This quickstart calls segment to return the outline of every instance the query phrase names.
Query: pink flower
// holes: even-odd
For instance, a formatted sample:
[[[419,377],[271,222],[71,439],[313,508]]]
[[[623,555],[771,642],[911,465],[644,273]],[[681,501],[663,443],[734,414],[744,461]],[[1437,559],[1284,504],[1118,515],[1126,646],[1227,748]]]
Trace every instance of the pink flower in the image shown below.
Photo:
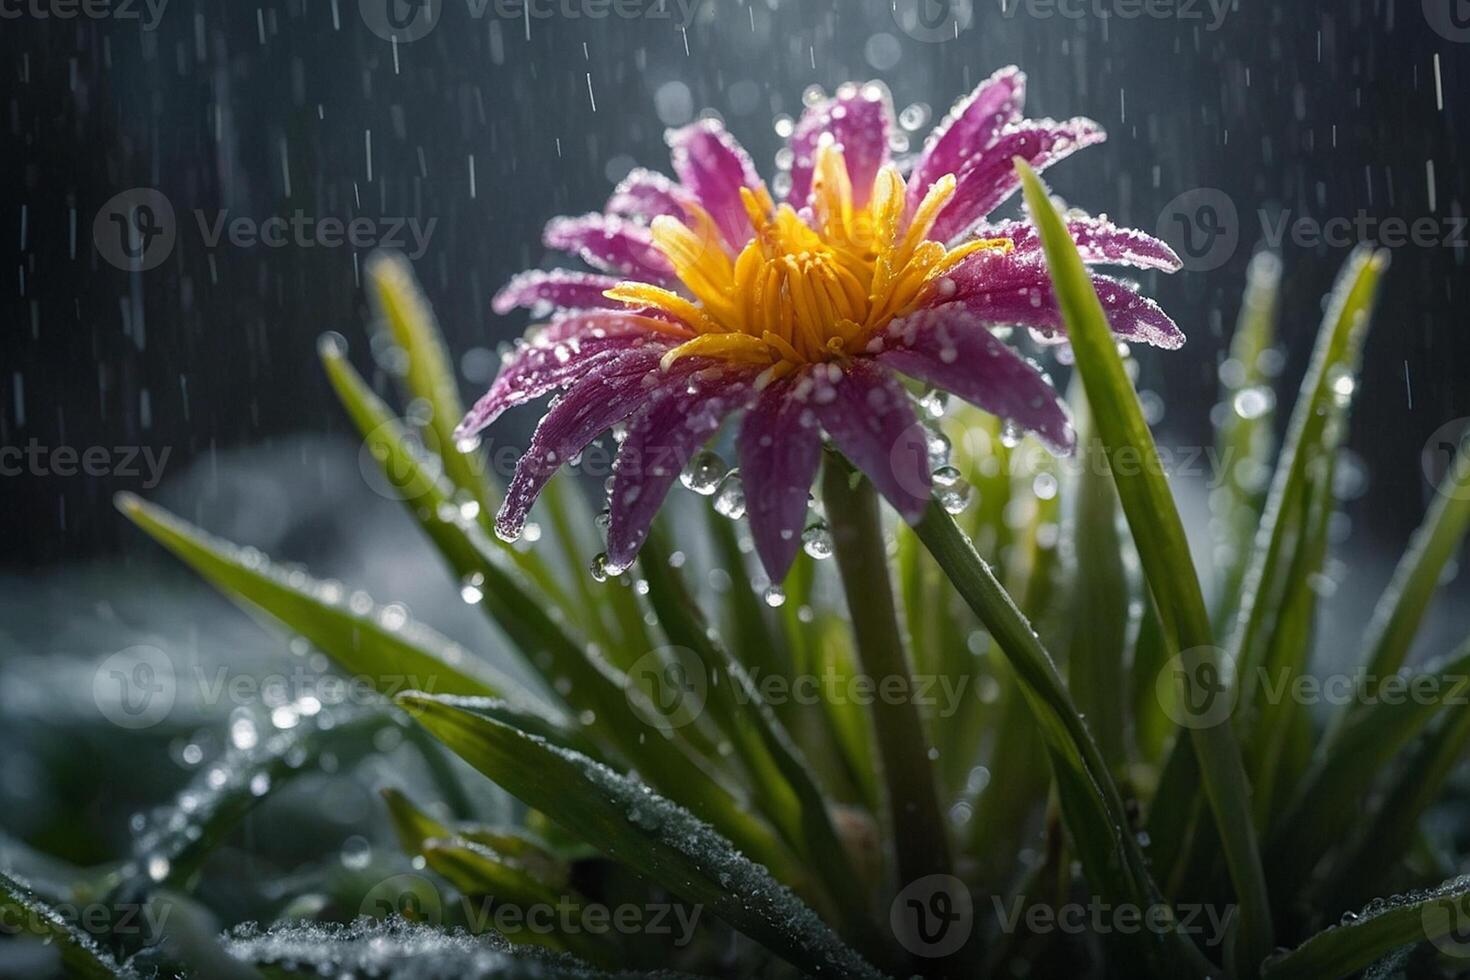
[[[493,386],[460,424],[461,438],[479,432],[507,409],[559,391],[518,465],[495,525],[502,537],[518,537],[535,499],[555,471],[615,424],[626,426],[610,491],[609,565],[623,568],[635,558],[658,508],[683,467],[732,412],[745,413],[736,444],[755,546],[773,581],[782,581],[796,555],[825,435],[907,519],[916,520],[926,506],[931,477],[923,453],[894,452],[917,419],[898,373],[945,390],[1032,432],[1058,451],[1069,451],[1075,439],[1066,409],[1042,374],[993,335],[992,326],[1025,326],[1040,340],[1061,342],[1063,325],[1035,228],[1026,221],[987,222],[988,215],[1019,188],[1012,158],[1022,157],[1039,170],[1105,137],[1095,122],[1022,119],[1025,75],[1008,67],[984,82],[935,129],[905,176],[889,155],[892,107],[882,86],[850,84],[806,111],[791,137],[790,191],[778,205],[743,150],[718,122],[707,120],[668,133],[676,180],[636,170],[615,190],[604,213],[552,220],[545,230],[545,244],[574,253],[599,272],[533,271],[517,276],[495,299],[496,311],[549,306],[558,311],[511,353]],[[1181,262],[1162,241],[1101,219],[1076,216],[1069,224],[1086,262],[1175,272]],[[1171,349],[1184,337],[1163,310],[1125,282],[1098,275],[1093,277],[1117,337]]]

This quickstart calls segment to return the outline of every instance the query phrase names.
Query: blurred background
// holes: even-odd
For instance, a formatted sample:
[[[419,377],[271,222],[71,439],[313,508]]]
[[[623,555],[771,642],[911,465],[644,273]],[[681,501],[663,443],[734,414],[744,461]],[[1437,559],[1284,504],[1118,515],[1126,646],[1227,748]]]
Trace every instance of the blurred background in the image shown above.
[[[1432,494],[1424,467],[1455,422],[1470,415],[1466,187],[1470,172],[1470,13],[1464,0],[748,0],[260,0],[115,0],[82,6],[63,0],[1,0],[0,245],[3,359],[0,363],[0,542],[0,730],[25,742],[0,775],[5,833],[86,864],[119,852],[129,836],[125,814],[187,778],[188,716],[153,734],[178,767],[92,766],[58,783],[47,761],[76,757],[75,743],[33,722],[75,693],[74,716],[98,723],[87,744],[103,760],[119,741],[89,696],[98,661],[136,642],[165,648],[195,663],[290,656],[279,637],[255,629],[143,539],[111,506],[115,491],[138,491],[212,530],[408,605],[417,616],[467,644],[493,643],[397,508],[363,477],[359,448],[320,371],[314,347],[323,330],[343,332],[359,367],[384,384],[363,327],[362,259],[380,244],[407,252],[436,307],[469,399],[493,376],[496,346],[520,334],[526,319],[494,317],[488,300],[516,270],[550,263],[539,233],[548,216],[596,209],[631,166],[666,167],[663,129],[717,112],[771,174],[782,120],[800,115],[804,91],[853,79],[885,81],[918,142],[951,103],[1000,66],[1017,63],[1030,75],[1028,115],[1094,117],[1111,138],[1050,170],[1052,188],[1071,203],[1169,238],[1190,268],[1143,281],[1190,337],[1180,353],[1142,353],[1142,378],[1165,445],[1207,447],[1218,376],[1252,251],[1269,244],[1283,254],[1283,399],[1301,376],[1326,292],[1352,241],[1392,239],[1397,222],[1420,231],[1396,248],[1353,419],[1351,484],[1325,644],[1358,638],[1377,592]],[[113,218],[141,204],[158,220],[142,271],[127,270]],[[1440,602],[1425,639],[1440,652],[1470,603]],[[1204,540],[1203,474],[1183,481],[1192,533]],[[282,241],[261,241],[231,230],[279,216],[291,227]],[[494,438],[518,446],[532,419],[526,412],[504,421]],[[396,10],[415,40],[390,44],[385,19]],[[321,241],[322,222],[354,222],[351,240]],[[337,806],[346,833],[368,802]]]

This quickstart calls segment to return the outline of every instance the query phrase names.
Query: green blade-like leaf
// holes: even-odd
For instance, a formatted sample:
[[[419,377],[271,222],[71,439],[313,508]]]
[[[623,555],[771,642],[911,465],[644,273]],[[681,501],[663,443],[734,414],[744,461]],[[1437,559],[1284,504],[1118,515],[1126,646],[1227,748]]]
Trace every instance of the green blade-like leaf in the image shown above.
[[[1210,502],[1217,546],[1218,582],[1215,621],[1222,622],[1235,612],[1248,557],[1265,502],[1274,445],[1275,396],[1271,387],[1273,375],[1266,365],[1275,340],[1282,262],[1275,253],[1263,251],[1255,255],[1248,266],[1246,287],[1228,361],[1221,369],[1221,403],[1225,413],[1217,431],[1216,449],[1223,468],[1220,485],[1211,489]]]
[[[1072,522],[1076,559],[1076,585],[1072,608],[1073,621],[1067,662],[1069,685],[1110,768],[1121,775],[1125,764],[1125,649],[1130,616],[1130,591],[1124,560],[1125,543],[1118,527],[1118,497],[1108,472],[1105,450],[1097,435],[1085,394],[1075,390],[1073,402],[1078,431],[1081,472],[1075,487],[1076,499]]]
[[[1051,277],[1098,432],[1107,450],[1119,496],[1149,585],[1184,671],[1190,674],[1217,659],[1211,627],[1181,521],[1154,442],[1089,275],[1060,216],[1039,179],[1024,161],[1016,161],[1028,207],[1042,240]],[[1240,906],[1238,965],[1250,976],[1273,947],[1271,915],[1250,809],[1249,791],[1238,745],[1228,718],[1219,723],[1190,729],[1191,739]],[[1117,466],[1120,457],[1143,463]]]
[[[1089,881],[1103,900],[1142,908],[1169,907],[1159,895],[1130,824],[1130,817],[1107,764],[1069,694],[1055,664],[1026,619],[946,511],[935,501],[915,529],[962,597],[986,625],[1016,673],[1018,683],[1049,751],[1065,818]],[[1160,974],[1207,976],[1213,969],[1185,935],[1171,928],[1158,943],[1155,936],[1131,949]]]
[[[415,516],[455,573],[478,593],[478,602],[533,668],[558,681],[557,688],[589,732],[614,747],[655,785],[721,828],[752,852],[776,862],[766,828],[740,812],[737,802],[687,754],[679,732],[665,733],[646,723],[633,706],[629,679],[604,658],[597,648],[577,642],[549,612],[578,608],[556,592],[535,593],[500,561],[500,555],[477,525],[465,519],[412,448],[401,425],[348,364],[339,343],[327,337],[319,348],[330,379],[377,457],[390,470],[396,484],[413,488]],[[570,732],[552,739],[567,746]]]
[[[349,925],[290,922],[277,924],[264,931],[253,924],[236,927],[222,939],[227,953],[239,961],[257,966],[271,980],[319,980],[323,977],[373,977],[379,980],[422,980],[426,977],[453,977],[457,980],[638,980],[645,975],[631,972],[603,972],[563,954],[522,946],[513,946],[494,933],[476,936],[397,918],[383,922],[361,919]],[[653,975],[664,980],[678,980],[681,975],[670,972]]]
[[[1330,847],[1345,839],[1354,825],[1362,821],[1361,802],[1395,756],[1443,713],[1456,711],[1448,706],[1463,705],[1470,682],[1470,646],[1446,663],[1430,667],[1410,678],[1385,678],[1387,686],[1402,680],[1402,697],[1385,685],[1368,692],[1373,702],[1343,727],[1330,751],[1319,751],[1299,784],[1296,797],[1280,819],[1281,833],[1269,842],[1267,851],[1273,872],[1282,883],[1303,881]],[[1424,799],[1419,789],[1407,789],[1406,797]],[[1434,697],[1423,697],[1410,692],[1433,691]],[[1415,783],[1425,782],[1428,773],[1420,772]]]
[[[449,357],[430,305],[418,287],[407,259],[399,255],[380,251],[369,258],[364,269],[375,311],[403,352],[406,364],[402,379],[408,397],[423,399],[430,412],[428,423],[449,480],[479,504],[479,516],[487,522],[497,500],[476,457],[457,452],[452,433],[465,414]]]
[[[1448,944],[1458,957],[1470,955],[1470,948],[1463,940],[1470,890],[1470,875],[1446,882],[1433,890],[1374,902],[1343,924],[1323,931],[1290,952],[1274,957],[1266,963],[1265,980],[1333,980],[1354,974],[1399,947],[1425,941]]]
[[[566,889],[554,889],[486,844],[459,837],[426,839],[421,849],[428,866],[441,875],[467,896],[492,899],[497,907],[512,906],[525,911],[537,907],[573,914],[587,902],[581,895]],[[523,924],[519,930],[499,930],[514,943],[546,946],[564,950],[595,965],[607,966],[615,964],[619,958],[618,944],[606,934],[574,929],[543,932]]]
[[[34,893],[26,883],[0,872],[0,914],[7,933],[24,932],[57,946],[66,975],[77,980],[138,980],[138,973],[121,965],[90,935],[80,929],[54,908]]]
[[[545,812],[564,828],[687,901],[704,905],[727,922],[795,964],[817,975],[872,977],[878,973],[842,942],[805,906],[762,867],[747,860],[710,827],[643,786],[573,752],[557,749],[499,722],[439,698],[407,694],[398,699],[422,724],[471,764],[529,806]]]
[[[288,717],[291,727],[279,730],[270,718],[235,719],[231,737],[238,742],[179,793],[173,805],[158,811],[134,837],[136,880],[142,888],[171,887],[187,890],[205,859],[230,835],[251,810],[272,793],[301,775],[317,771],[324,756],[330,757],[333,765],[347,766],[378,751],[372,738],[390,727],[401,732],[405,722],[385,705],[381,708],[322,708],[313,715]]]
[[[717,640],[674,566],[661,534],[654,532],[642,548],[639,565],[648,584],[648,598],[669,640],[695,654],[707,685],[709,710],[743,759],[755,785],[756,798],[786,841],[821,877],[852,928],[869,924],[868,898],[830,819],[831,805],[812,776],[811,768],[743,668]]]
[[[1240,687],[1239,710],[1248,711],[1258,693],[1257,674],[1265,655],[1263,639],[1279,613],[1291,565],[1293,537],[1301,533],[1300,521],[1313,476],[1326,457],[1336,453],[1341,436],[1340,411],[1355,391],[1358,366],[1380,280],[1388,264],[1388,253],[1364,247],[1355,251],[1346,264],[1333,290],[1311,363],[1300,390],[1243,585],[1239,614],[1231,637],[1230,656]]]
[[[349,597],[339,585],[315,580],[301,571],[281,569],[254,549],[239,547],[209,535],[168,512],[126,492],[115,499],[118,507],[129,519],[237,603],[270,616],[323,651],[349,673],[388,695],[412,688],[452,694],[516,697],[520,685],[428,628],[378,607],[360,593]],[[526,704],[535,703],[523,694]]]
[[[1462,438],[1422,524],[1416,531],[1376,609],[1369,630],[1363,671],[1367,678],[1383,678],[1398,670],[1404,662],[1426,611],[1441,582],[1445,566],[1457,552],[1470,526],[1470,439]]]
[[[554,889],[566,888],[571,870],[566,862],[552,853],[548,846],[519,826],[494,827],[468,823],[445,824],[415,805],[407,796],[392,787],[382,791],[394,828],[404,852],[411,856],[422,855],[425,841],[455,837],[491,848],[504,861],[508,861],[530,874],[547,887]]]

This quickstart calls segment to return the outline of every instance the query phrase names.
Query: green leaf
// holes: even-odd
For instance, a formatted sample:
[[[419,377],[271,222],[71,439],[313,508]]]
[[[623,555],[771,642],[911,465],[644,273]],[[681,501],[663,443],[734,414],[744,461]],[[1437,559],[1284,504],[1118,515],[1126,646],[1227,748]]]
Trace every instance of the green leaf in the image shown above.
[[[1141,908],[1170,907],[1158,892],[1133,832],[1130,817],[1105,759],[1071,698],[1055,664],[1030,625],[948,513],[935,501],[915,529],[962,597],[985,624],[1016,673],[1018,682],[1049,751],[1067,826],[1074,841],[1089,881],[1103,900]],[[1131,949],[1159,973],[1206,976],[1213,970],[1185,935],[1171,928],[1161,941],[1137,942]],[[1131,938],[1118,936],[1119,943]]]
[[[369,258],[364,269],[375,311],[405,355],[404,387],[410,397],[423,399],[429,410],[428,425],[451,483],[468,493],[480,505],[479,516],[487,522],[497,501],[477,457],[457,451],[452,433],[465,414],[449,357],[429,303],[416,284],[410,264],[402,255],[379,251]]]
[[[1283,262],[1274,252],[1261,251],[1252,258],[1247,271],[1247,283],[1229,357],[1221,370],[1222,420],[1217,430],[1216,451],[1223,468],[1220,484],[1211,491],[1210,502],[1218,551],[1219,579],[1216,622],[1225,621],[1236,609],[1246,564],[1264,505],[1274,445],[1275,397],[1271,387],[1273,376],[1265,364],[1275,340]]]
[[[425,841],[458,837],[490,848],[504,859],[520,867],[550,889],[566,888],[570,873],[568,864],[551,852],[550,848],[521,827],[493,827],[469,823],[445,824],[418,807],[398,789],[386,788],[382,792],[401,846],[406,854],[413,856],[422,855]]]
[[[466,895],[493,899],[497,907],[510,906],[525,911],[537,907],[573,914],[587,903],[584,897],[565,888],[554,889],[489,845],[459,837],[427,839],[422,846],[422,853],[428,866]],[[556,929],[546,933],[524,926],[517,930],[498,928],[513,943],[547,946],[563,950],[597,965],[608,966],[619,961],[619,945],[606,934],[574,929]]]
[[[1394,676],[1382,679],[1387,685],[1401,685],[1402,696],[1383,685],[1366,692],[1372,702],[1344,725],[1331,749],[1320,747],[1307,774],[1300,780],[1295,798],[1280,819],[1281,833],[1269,843],[1267,851],[1275,879],[1285,885],[1303,882],[1329,848],[1345,839],[1362,820],[1361,802],[1395,756],[1442,714],[1470,714],[1446,706],[1463,705],[1470,685],[1470,645],[1452,659],[1406,678]],[[1427,799],[1417,786],[1430,780],[1426,772],[1417,772],[1413,783],[1392,797],[1429,801],[1439,794],[1436,783]],[[1412,693],[1432,690],[1435,696],[1431,698]]]
[[[1369,630],[1364,672],[1369,678],[1382,678],[1398,670],[1403,664],[1426,611],[1440,584],[1445,567],[1457,552],[1470,526],[1470,439],[1462,439],[1423,522],[1414,535],[1377,607]]]
[[[318,980],[322,977],[373,977],[379,980],[419,980],[449,976],[459,980],[632,980],[647,976],[636,972],[601,972],[569,956],[522,946],[516,948],[495,934],[472,936],[398,918],[384,922],[361,919],[349,925],[293,922],[274,925],[264,932],[253,924],[236,927],[224,936],[225,950],[238,961],[258,966],[268,977]],[[663,980],[678,980],[680,974],[658,973]]]
[[[329,655],[354,679],[365,681],[388,696],[406,689],[432,690],[436,693],[514,697],[520,686],[455,643],[393,611],[380,608],[360,592],[349,596],[340,585],[314,579],[300,571],[280,568],[255,549],[239,547],[209,535],[168,512],[126,492],[115,499],[122,513],[229,597],[247,608],[263,612]]]
[[[669,640],[694,654],[698,663],[683,666],[702,670],[708,709],[743,761],[754,783],[756,800],[787,842],[823,878],[831,898],[840,906],[847,923],[856,928],[869,922],[868,897],[830,819],[831,804],[812,777],[811,768],[743,668],[717,640],[673,565],[661,534],[655,531],[642,548],[639,565],[648,584],[648,599]]]
[[[1302,383],[1244,581],[1239,614],[1231,639],[1230,656],[1241,689],[1238,710],[1249,710],[1258,694],[1256,670],[1264,660],[1264,639],[1279,615],[1293,557],[1292,540],[1300,534],[1313,478],[1326,458],[1336,454],[1342,435],[1341,412],[1356,390],[1356,374],[1379,283],[1388,263],[1388,253],[1364,247],[1355,251],[1346,263],[1331,296],[1309,369]]]
[[[1265,972],[1266,980],[1329,980],[1350,976],[1401,946],[1431,940],[1459,957],[1470,955],[1470,947],[1462,940],[1470,910],[1470,876],[1461,876],[1428,891],[1376,901],[1339,925],[1317,934],[1297,948],[1267,961]]]
[[[5,924],[4,933],[23,932],[57,946],[67,976],[80,980],[138,980],[138,974],[130,968],[118,964],[91,935],[83,931],[34,893],[27,883],[0,872],[0,918]]]
[[[1125,542],[1118,526],[1118,498],[1108,470],[1105,448],[1097,436],[1085,394],[1074,391],[1073,404],[1078,433],[1080,473],[1075,486],[1076,498],[1072,524],[1076,561],[1076,588],[1071,609],[1072,625],[1067,664],[1069,685],[1111,771],[1121,775],[1125,765],[1125,687],[1127,679],[1125,652],[1130,616],[1130,589],[1124,561]]]
[[[1015,166],[1022,179],[1027,206],[1040,234],[1079,373],[1111,466],[1118,493],[1150,588],[1156,600],[1172,649],[1189,675],[1217,659],[1211,627],[1181,521],[1155,445],[1088,272],[1060,216],[1039,179],[1020,158]],[[1190,729],[1191,739],[1239,903],[1241,925],[1237,961],[1246,975],[1252,975],[1273,946],[1271,915],[1250,809],[1249,792],[1238,744],[1227,717],[1222,723]]]
[[[728,841],[684,810],[641,785],[574,752],[559,749],[444,699],[417,694],[400,696],[399,703],[454,751],[527,805],[544,812],[564,828],[687,901],[701,905],[799,967],[819,975],[870,977],[878,975],[858,954],[844,945],[818,918],[764,868],[742,857]]]
[[[384,705],[383,709],[323,708],[310,715],[290,715],[288,728],[277,728],[272,718],[234,719],[230,736],[235,742],[223,757],[208,766],[179,793],[173,804],[155,813],[146,826],[135,834],[136,880],[143,888],[170,887],[188,889],[206,857],[232,833],[248,813],[271,793],[303,774],[316,771],[324,755],[332,758],[333,764],[347,766],[378,751],[372,737],[387,728],[402,729],[404,722]]]
[[[1453,710],[1440,711],[1423,739],[1413,747],[1406,758],[1397,765],[1377,808],[1361,826],[1357,836],[1334,867],[1328,895],[1346,895],[1351,899],[1370,892],[1410,847],[1423,816],[1439,798],[1450,777],[1463,762],[1470,739],[1470,710],[1465,709],[1462,697]],[[1464,674],[1455,677],[1456,687],[1462,686]]]

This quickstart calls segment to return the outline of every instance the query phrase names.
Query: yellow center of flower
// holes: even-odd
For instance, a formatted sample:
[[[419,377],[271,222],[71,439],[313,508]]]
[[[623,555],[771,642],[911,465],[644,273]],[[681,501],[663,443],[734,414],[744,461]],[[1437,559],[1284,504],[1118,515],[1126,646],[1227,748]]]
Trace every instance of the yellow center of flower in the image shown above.
[[[841,150],[828,143],[819,149],[812,185],[811,225],[788,204],[775,205],[766,187],[740,189],[755,235],[733,260],[721,244],[718,228],[708,213],[696,204],[686,205],[685,221],[667,215],[656,218],[650,227],[654,244],[672,265],[689,296],[646,283],[623,282],[605,294],[631,306],[665,310],[686,324],[696,335],[669,352],[663,366],[693,354],[770,365],[776,378],[802,365],[841,358],[862,351],[881,327],[930,301],[940,280],[963,258],[981,249],[1011,249],[1009,239],[975,239],[951,249],[926,237],[957,185],[953,174],[936,181],[904,226],[906,182],[892,164],[878,171],[867,205],[858,208]]]

